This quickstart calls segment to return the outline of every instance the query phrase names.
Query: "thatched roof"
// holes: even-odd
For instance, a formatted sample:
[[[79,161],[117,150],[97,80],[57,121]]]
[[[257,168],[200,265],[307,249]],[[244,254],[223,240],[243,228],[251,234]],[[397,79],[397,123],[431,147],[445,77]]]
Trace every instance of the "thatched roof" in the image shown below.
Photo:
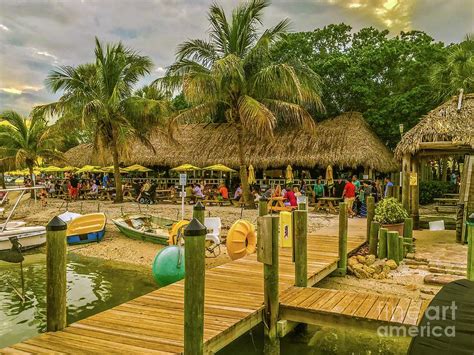
[[[289,164],[295,166],[308,167],[332,165],[342,167],[352,167],[363,166],[385,172],[396,170],[397,166],[390,151],[371,130],[360,113],[344,113],[336,118],[323,121],[317,125],[317,133],[313,136],[296,129],[283,128],[275,132],[274,138],[267,140],[261,140],[251,134],[245,136],[245,147],[247,163],[259,169],[285,166]],[[152,135],[151,141],[156,150],[156,154],[139,143],[133,143],[128,157],[121,158],[124,165],[136,163],[147,166],[166,166],[173,167],[187,162],[201,167],[219,163],[235,168],[239,166],[237,137],[235,129],[230,124],[191,124],[181,126],[176,136],[177,145],[170,144],[156,135]],[[78,166],[97,163],[91,156],[92,147],[88,145],[80,145],[65,153],[68,163]]]
[[[414,154],[420,150],[420,143],[427,142],[450,142],[461,145],[469,146],[474,149],[474,94],[468,94],[463,96],[461,110],[457,111],[458,103],[458,95],[452,98],[438,107],[434,109],[421,119],[419,123],[405,134],[400,142],[397,146],[395,152],[396,157],[399,159],[405,154]]]

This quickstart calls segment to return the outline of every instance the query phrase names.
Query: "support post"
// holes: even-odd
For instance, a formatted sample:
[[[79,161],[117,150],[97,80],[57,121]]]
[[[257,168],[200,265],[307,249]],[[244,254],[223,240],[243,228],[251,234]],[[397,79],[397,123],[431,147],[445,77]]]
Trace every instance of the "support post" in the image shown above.
[[[369,248],[369,254],[371,254],[377,256],[377,255],[378,235],[380,227],[380,223],[373,221],[371,223],[370,233]]]
[[[47,279],[47,331],[58,331],[64,329],[67,324],[66,314],[67,316],[66,294],[67,274],[66,270],[67,260],[67,241],[66,236],[67,224],[56,216],[46,225],[47,234],[46,239],[47,247],[46,251]]]
[[[373,196],[369,196],[367,199],[367,233],[366,235],[367,241],[370,241],[371,225],[372,222],[375,214],[375,200]]]
[[[200,223],[204,225],[205,215],[205,206],[200,202],[202,201],[199,201],[194,205],[193,210],[193,218],[196,218]]]
[[[259,216],[263,216],[268,214],[268,199],[263,196],[262,196],[259,201],[258,206],[258,214]]]
[[[417,230],[419,229],[419,187],[421,178],[420,173],[420,162],[418,157],[414,157],[411,162],[411,170],[413,174],[416,174],[417,178],[417,184],[410,187],[411,211],[411,215],[413,219],[413,228]]]
[[[403,156],[402,163],[402,191],[401,201],[403,206],[406,211],[410,213],[410,200],[409,202],[410,194],[410,173],[411,167],[410,156],[411,155],[407,154]]]
[[[398,251],[399,247],[398,236],[398,232],[394,231],[388,231],[387,236],[387,254],[388,259],[391,259],[398,263],[399,253]]]
[[[399,236],[398,239],[399,246],[398,251],[399,252],[398,263],[399,263],[404,260],[405,254],[405,250],[404,245],[403,236]]]
[[[295,286],[302,287],[307,287],[307,210],[295,210],[293,213],[293,219],[294,223],[293,227],[294,239],[295,270]],[[304,207],[306,207],[304,203]]]
[[[393,197],[398,201],[400,201],[400,186],[398,185],[394,185],[393,188]]]
[[[474,281],[474,226],[470,225],[467,225],[466,228],[467,237],[468,245],[468,251],[467,270],[467,279],[471,281]]]
[[[339,257],[338,266],[334,273],[335,275],[342,276],[346,274],[347,268],[347,244],[348,224],[348,220],[347,203],[343,202],[339,204],[339,248],[338,246],[339,253]]]
[[[378,253],[378,258],[381,259],[387,258],[387,234],[388,230],[385,228],[380,228],[379,233]]]
[[[184,354],[188,355],[203,354],[204,315],[205,268],[205,244],[206,228],[197,218],[193,218],[184,231],[186,242],[185,264],[186,268],[184,288]]]
[[[413,244],[413,226],[414,222],[413,218],[406,218],[404,222],[404,234],[403,232],[404,243],[408,243],[407,252],[411,253],[414,251]]]
[[[264,263],[264,291],[265,311],[264,315],[265,319],[264,336],[264,354],[269,355],[280,354],[280,343],[277,331],[277,325],[279,314],[279,244],[279,216],[264,216],[263,218],[270,218],[272,227],[271,230],[271,264]]]

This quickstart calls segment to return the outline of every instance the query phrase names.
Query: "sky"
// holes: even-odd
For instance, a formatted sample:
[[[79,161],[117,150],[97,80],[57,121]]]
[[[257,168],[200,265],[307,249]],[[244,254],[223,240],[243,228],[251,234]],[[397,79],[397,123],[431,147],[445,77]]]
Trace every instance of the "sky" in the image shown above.
[[[15,110],[25,115],[29,113],[33,106],[54,101],[58,96],[50,93],[44,86],[44,79],[55,66],[80,64],[93,61],[94,37],[106,42],[120,41],[143,54],[151,57],[155,65],[152,75],[143,79],[144,84],[163,75],[167,66],[172,63],[177,45],[188,39],[207,38],[207,10],[212,1],[208,0],[0,0],[0,110]],[[425,31],[437,40],[449,43],[461,41],[466,33],[474,33],[474,0],[273,0],[264,17],[264,26],[268,28],[284,18],[290,18],[293,31],[308,31],[334,23],[343,22],[352,26],[355,31],[361,28],[371,26],[381,29],[388,28],[393,34],[412,29]],[[237,4],[238,0],[219,0],[226,10],[230,10]]]

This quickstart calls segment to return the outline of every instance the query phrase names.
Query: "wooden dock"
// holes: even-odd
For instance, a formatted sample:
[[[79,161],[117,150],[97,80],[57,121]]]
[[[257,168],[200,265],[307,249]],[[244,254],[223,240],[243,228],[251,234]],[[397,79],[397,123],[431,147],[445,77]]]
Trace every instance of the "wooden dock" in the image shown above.
[[[130,354],[157,353],[183,353],[184,282],[180,281],[70,325],[62,331],[42,334],[22,342],[0,350],[1,354],[54,353],[70,354],[87,353],[126,353]],[[206,270],[205,295],[204,344],[206,353],[216,352],[251,329],[262,321],[263,299],[263,264],[258,262],[255,254],[208,270]],[[308,285],[313,285],[336,269],[338,258],[338,236],[308,235]],[[280,249],[280,293],[285,296],[291,291],[294,283],[294,265],[292,261],[292,249]],[[353,251],[366,241],[364,236],[353,237],[348,238],[348,252]]]
[[[384,324],[411,326],[419,324],[429,301],[414,300],[404,297],[390,296],[341,290],[310,288],[290,287],[281,295],[280,304],[280,319],[309,324],[336,323],[342,319],[354,321],[359,326],[374,328]]]

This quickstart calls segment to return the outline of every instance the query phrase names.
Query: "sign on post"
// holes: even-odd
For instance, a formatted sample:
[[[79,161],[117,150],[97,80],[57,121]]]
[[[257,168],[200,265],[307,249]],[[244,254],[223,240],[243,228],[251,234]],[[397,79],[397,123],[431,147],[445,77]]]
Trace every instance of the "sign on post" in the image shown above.
[[[187,174],[185,173],[181,173],[183,174],[179,174],[180,184],[181,186],[185,186],[187,183]]]
[[[417,186],[418,184],[418,179],[417,174],[416,172],[412,172],[411,174],[410,172],[410,186]]]

